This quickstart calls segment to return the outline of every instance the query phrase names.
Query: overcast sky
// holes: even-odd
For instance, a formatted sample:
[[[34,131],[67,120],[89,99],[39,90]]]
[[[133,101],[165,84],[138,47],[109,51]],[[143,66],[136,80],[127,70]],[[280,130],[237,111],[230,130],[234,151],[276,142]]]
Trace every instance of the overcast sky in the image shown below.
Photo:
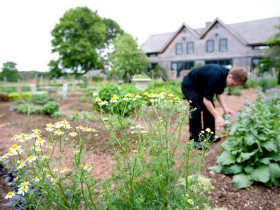
[[[86,6],[93,11],[97,11],[98,15],[102,17],[110,18],[117,22],[121,27],[125,31],[137,39],[140,46],[150,35],[176,31],[180,26],[184,23],[195,29],[204,27],[206,21],[213,21],[217,16],[226,24],[280,16],[280,0],[179,0],[0,0],[0,68],[1,70],[4,62],[11,61],[17,63],[17,70],[31,70],[48,71],[48,62],[55,57],[51,53],[51,37],[50,33],[55,25],[68,9],[80,6]]]

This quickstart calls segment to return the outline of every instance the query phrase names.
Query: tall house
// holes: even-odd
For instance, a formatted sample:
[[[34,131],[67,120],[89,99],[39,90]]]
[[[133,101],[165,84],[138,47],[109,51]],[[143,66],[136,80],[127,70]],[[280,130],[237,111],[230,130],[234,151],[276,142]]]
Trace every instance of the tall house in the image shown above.
[[[183,23],[176,32],[151,35],[141,47],[148,57],[151,62],[153,67],[160,65],[168,71],[176,71],[178,76],[182,70],[188,70],[195,66],[212,63],[219,64],[230,67],[231,66],[239,66],[251,70],[259,63],[260,59],[266,56],[266,41],[274,36],[279,30],[275,27],[280,25],[280,17],[271,18],[231,24],[226,24],[218,18],[211,22],[206,22],[205,27],[204,28],[194,29]]]

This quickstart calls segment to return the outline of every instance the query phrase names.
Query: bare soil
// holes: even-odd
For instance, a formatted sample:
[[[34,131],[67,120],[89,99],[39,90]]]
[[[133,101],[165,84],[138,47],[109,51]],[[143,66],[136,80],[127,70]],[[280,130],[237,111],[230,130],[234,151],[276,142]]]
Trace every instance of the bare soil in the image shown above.
[[[114,163],[110,144],[108,140],[108,134],[104,130],[103,123],[98,120],[98,114],[95,113],[90,102],[82,102],[79,100],[80,96],[76,94],[70,94],[67,98],[59,101],[60,105],[60,112],[64,115],[59,118],[51,118],[44,115],[25,115],[16,113],[12,108],[14,102],[0,102],[0,155],[5,154],[12,143],[11,138],[15,134],[22,132],[30,133],[32,129],[38,128],[44,130],[46,123],[55,122],[65,119],[69,120],[69,115],[74,112],[79,112],[84,111],[93,112],[96,117],[95,121],[89,121],[85,122],[80,119],[71,122],[72,127],[82,124],[81,125],[95,128],[98,131],[93,140],[88,145],[88,150],[87,161],[94,163],[94,174],[96,178],[103,179],[110,176],[111,169]],[[211,144],[211,148],[207,151],[205,165],[203,175],[211,179],[214,189],[209,193],[208,197],[215,207],[224,207],[230,210],[254,210],[258,209],[269,210],[280,210],[280,188],[274,187],[269,187],[259,184],[255,184],[249,188],[240,190],[233,188],[230,182],[232,177],[221,174],[210,173],[208,167],[216,165],[216,159],[220,152],[220,146],[222,142]],[[254,89],[243,90],[241,96],[231,96],[225,95],[225,99],[229,107],[236,112],[242,109],[246,101],[253,102],[257,97],[255,88]],[[9,209],[1,205],[8,201],[4,198],[10,187],[5,184],[2,176],[0,176],[0,209]],[[186,132],[182,137],[184,142],[187,138],[187,127]],[[216,104],[218,111],[222,114],[222,109]]]

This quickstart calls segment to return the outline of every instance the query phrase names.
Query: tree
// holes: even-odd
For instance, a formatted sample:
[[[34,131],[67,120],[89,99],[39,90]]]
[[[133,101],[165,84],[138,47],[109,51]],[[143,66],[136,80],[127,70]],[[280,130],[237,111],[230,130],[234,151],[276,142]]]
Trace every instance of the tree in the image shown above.
[[[125,33],[124,35],[119,36],[113,41],[114,47],[114,51],[110,54],[109,55],[109,60],[112,66],[112,71],[117,73],[125,82],[131,82],[131,80],[127,76],[129,75],[131,77],[136,74],[142,73],[142,72],[146,71],[150,64],[149,60],[147,58],[145,53],[138,47],[137,42],[131,35]]]
[[[280,84],[280,31],[274,36],[274,37],[269,40],[268,39],[267,45],[271,47],[269,48],[268,52],[271,62],[275,65],[273,65],[277,71],[278,73],[278,84]],[[276,26],[279,30],[280,30],[280,25]]]
[[[4,80],[5,79],[10,82],[16,82],[19,78],[19,76],[18,71],[16,67],[17,64],[15,62],[10,61],[3,63],[3,64],[1,76],[1,80]]]
[[[119,35],[123,35],[124,33],[124,32],[118,24],[118,23],[111,19],[107,18],[103,18],[103,22],[106,27],[106,35],[105,39],[104,48],[99,51],[99,53],[102,59],[103,63],[105,69],[109,69],[108,58],[109,53],[111,53],[113,49],[113,40]]]
[[[53,47],[52,52],[54,53],[58,53],[59,57],[57,61],[51,61],[49,64],[52,73],[57,72],[58,75],[60,70],[62,74],[63,73],[72,73],[78,75],[85,73],[89,70],[96,68],[102,68],[102,63],[97,52],[97,49],[101,49],[104,45],[105,40],[106,36],[106,27],[102,21],[102,18],[97,15],[97,12],[92,12],[89,8],[85,7],[77,7],[77,8],[68,10],[60,20],[55,26],[51,33],[53,38],[51,42]]]

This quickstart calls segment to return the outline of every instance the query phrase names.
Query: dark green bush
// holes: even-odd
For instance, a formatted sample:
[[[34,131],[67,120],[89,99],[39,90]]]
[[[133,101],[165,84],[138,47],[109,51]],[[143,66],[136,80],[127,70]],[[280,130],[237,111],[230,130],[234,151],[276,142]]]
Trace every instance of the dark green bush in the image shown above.
[[[248,79],[245,85],[244,86],[245,89],[252,88],[257,86],[257,81],[253,79]]]
[[[59,111],[59,104],[53,101],[50,101],[44,105],[42,109],[42,113],[44,113],[44,114],[52,116],[53,114]]]
[[[50,102],[50,97],[49,99],[48,95],[42,94],[38,94],[34,95],[31,95],[29,99],[29,101],[35,104],[42,104],[40,105],[46,104],[49,100]]]
[[[258,80],[258,84],[261,88],[262,87],[263,90],[267,90],[271,88],[273,88],[277,86],[277,78],[273,78],[271,77],[269,78],[259,78]]]

